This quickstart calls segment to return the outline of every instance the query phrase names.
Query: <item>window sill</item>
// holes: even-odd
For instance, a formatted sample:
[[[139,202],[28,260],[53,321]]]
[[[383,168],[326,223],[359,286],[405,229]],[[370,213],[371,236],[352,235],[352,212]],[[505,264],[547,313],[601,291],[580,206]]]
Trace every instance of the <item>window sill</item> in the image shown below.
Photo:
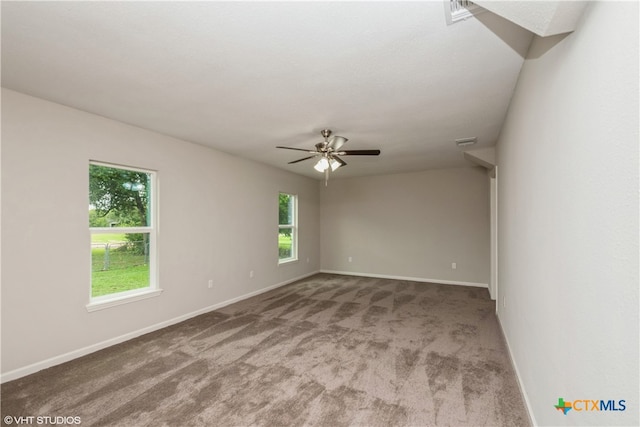
[[[101,297],[97,298],[85,306],[88,312],[92,312],[116,306],[150,298],[158,296],[162,293],[162,289],[151,289],[153,290],[145,289],[147,290],[129,292],[121,294],[117,294],[112,297]]]
[[[294,263],[298,262],[298,258],[291,258],[289,259],[279,260],[278,264],[279,266],[287,264]]]

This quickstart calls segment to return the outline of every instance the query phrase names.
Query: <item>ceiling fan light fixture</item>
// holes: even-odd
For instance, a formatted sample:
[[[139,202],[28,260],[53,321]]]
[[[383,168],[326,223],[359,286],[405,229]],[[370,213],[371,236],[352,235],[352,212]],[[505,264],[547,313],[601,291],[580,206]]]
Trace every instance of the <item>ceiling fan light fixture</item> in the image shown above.
[[[325,129],[320,132],[325,141],[315,144],[315,150],[307,150],[295,147],[277,146],[275,148],[307,152],[310,155],[287,163],[289,164],[296,164],[306,160],[319,158],[314,167],[315,170],[325,175],[325,186],[327,184],[330,173],[347,164],[340,156],[357,156],[376,156],[380,154],[380,150],[375,149],[365,150],[342,150],[342,146],[349,140],[341,136],[335,136],[331,137],[333,131]]]
[[[313,168],[319,172],[323,172],[329,168],[330,166],[328,159],[326,157],[322,157],[316,164]]]

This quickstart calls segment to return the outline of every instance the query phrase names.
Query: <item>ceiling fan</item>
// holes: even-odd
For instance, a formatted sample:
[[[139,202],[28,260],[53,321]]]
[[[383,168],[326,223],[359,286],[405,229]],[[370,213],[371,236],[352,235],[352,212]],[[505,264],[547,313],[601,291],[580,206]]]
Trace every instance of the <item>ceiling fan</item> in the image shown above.
[[[332,133],[331,129],[325,129],[320,132],[325,141],[315,144],[315,150],[309,150],[290,147],[278,146],[275,148],[303,151],[312,155],[287,163],[292,164],[313,158],[320,157],[314,167],[317,171],[325,174],[325,185],[327,185],[330,170],[334,171],[340,167],[348,164],[338,156],[359,155],[363,155],[376,156],[380,154],[380,150],[341,150],[342,146],[349,140],[341,136],[335,136],[331,137]]]

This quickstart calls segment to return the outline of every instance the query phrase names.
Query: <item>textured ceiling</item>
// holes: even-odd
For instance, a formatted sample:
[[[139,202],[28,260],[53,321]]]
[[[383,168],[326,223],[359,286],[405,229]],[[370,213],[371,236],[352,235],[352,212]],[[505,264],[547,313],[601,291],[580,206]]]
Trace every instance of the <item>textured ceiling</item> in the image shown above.
[[[276,144],[308,149],[322,140],[319,131],[325,127],[349,139],[345,149],[381,148],[380,157],[344,157],[349,165],[335,172],[334,178],[471,165],[453,140],[476,135],[479,148],[493,145],[498,137],[532,34],[489,11],[447,27],[443,2],[2,2],[2,85],[8,88],[316,178],[321,178],[310,161],[286,165],[305,154],[275,148]]]

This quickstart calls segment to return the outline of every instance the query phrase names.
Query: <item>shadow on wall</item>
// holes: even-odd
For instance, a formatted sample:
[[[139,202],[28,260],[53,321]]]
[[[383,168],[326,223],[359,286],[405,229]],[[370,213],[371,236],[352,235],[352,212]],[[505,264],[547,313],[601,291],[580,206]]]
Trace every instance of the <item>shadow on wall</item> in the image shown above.
[[[559,43],[571,33],[565,33],[557,35],[542,38],[537,42],[532,45],[527,56],[527,59],[537,59],[541,57],[549,51]]]
[[[515,51],[522,59],[527,58],[527,54],[533,38],[533,33],[531,33],[531,38],[528,39],[526,43],[521,42],[517,43],[518,37],[513,37],[518,33],[514,33],[514,29],[518,29],[520,31],[527,31],[521,27],[502,17],[488,11],[486,12],[475,15],[475,18]]]

